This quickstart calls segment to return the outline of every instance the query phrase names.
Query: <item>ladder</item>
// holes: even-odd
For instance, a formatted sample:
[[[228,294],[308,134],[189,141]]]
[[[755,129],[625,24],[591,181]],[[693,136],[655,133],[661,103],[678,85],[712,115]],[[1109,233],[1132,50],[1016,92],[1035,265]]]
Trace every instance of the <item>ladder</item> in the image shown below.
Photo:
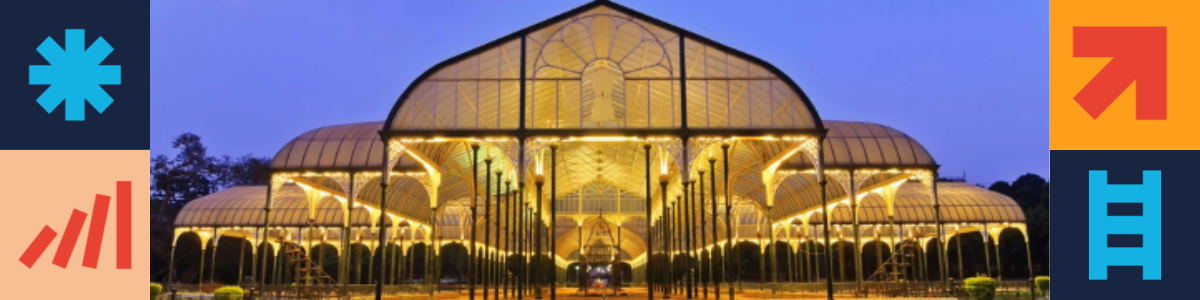
[[[329,285],[334,283],[332,277],[330,276],[314,263],[306,253],[298,247],[294,246],[286,247],[289,262],[293,268],[294,273],[293,280],[296,284],[305,286],[312,285]]]
[[[902,280],[905,274],[904,269],[912,267],[911,262],[915,256],[913,253],[916,249],[914,244],[909,242],[901,242],[897,250],[892,252],[890,257],[876,270],[872,274],[866,281],[897,281]]]

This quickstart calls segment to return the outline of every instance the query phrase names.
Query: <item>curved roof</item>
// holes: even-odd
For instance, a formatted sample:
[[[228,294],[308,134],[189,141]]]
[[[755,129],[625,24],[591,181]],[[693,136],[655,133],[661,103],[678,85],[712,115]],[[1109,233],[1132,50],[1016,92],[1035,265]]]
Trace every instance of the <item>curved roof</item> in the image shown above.
[[[963,182],[938,182],[938,195],[941,206],[942,223],[999,223],[1010,222],[1021,223],[1025,222],[1024,212],[1014,200],[1005,195]],[[895,198],[895,220],[896,224],[921,223],[934,223],[935,214],[928,188],[917,182],[907,182],[899,186]],[[873,193],[860,200],[860,224],[888,224],[887,208],[882,195]],[[851,210],[844,206],[832,210],[831,220],[833,224],[852,224]],[[820,214],[814,214],[813,222],[820,223],[822,219]]]
[[[868,122],[827,120],[825,124],[829,130],[823,145],[825,149],[824,164],[827,169],[875,169],[898,168],[928,168],[937,166],[935,159],[920,143],[910,136],[889,126]],[[788,150],[789,143],[769,141],[746,141],[752,149],[764,157],[772,157]],[[807,155],[794,155],[784,165],[788,168],[813,168],[812,160]]]
[[[317,171],[326,170],[377,171],[382,168],[381,143],[377,133],[383,127],[383,122],[368,122],[323,127],[305,132],[292,140],[277,152],[271,166],[274,170]],[[873,123],[831,120],[824,122],[830,130],[824,144],[826,148],[825,162],[828,169],[936,168],[937,164],[930,153],[912,137],[891,127]],[[564,182],[559,185],[560,197],[597,181],[608,183],[626,191],[645,191],[644,183],[639,180],[623,180],[621,176],[643,177],[644,167],[640,166],[644,157],[640,145],[625,143],[569,143],[562,146],[559,160],[563,165],[559,175]],[[765,161],[788,150],[790,142],[748,140],[739,142],[731,152],[731,166],[737,166],[731,179],[735,180],[734,193],[756,201],[765,206],[765,196],[759,171]],[[429,156],[439,163],[457,165],[457,170],[470,170],[469,153],[461,143],[414,143],[414,149]],[[794,200],[796,209],[816,205],[818,195],[815,190],[807,189],[816,179],[810,175],[791,176],[781,186],[777,196],[783,198],[794,197],[811,198]],[[811,159],[806,155],[793,155],[784,165],[785,169],[812,169]],[[402,156],[394,169],[416,169],[420,163],[408,156]],[[446,173],[445,183],[466,184],[469,174]],[[442,196],[446,199],[462,198],[466,189],[448,189]],[[879,174],[868,183],[900,175]],[[830,198],[842,195],[838,188],[830,188]],[[662,157],[655,150],[651,154],[655,165]],[[718,172],[723,172],[722,165],[717,164]],[[417,198],[428,198],[415,192]],[[362,197],[375,197],[370,192]],[[504,160],[498,160],[496,164],[504,164]],[[341,189],[331,183],[330,188]],[[420,190],[421,185],[410,185]],[[485,147],[495,147],[486,143]]]
[[[261,227],[264,223],[264,210],[267,190],[267,186],[236,186],[191,201],[180,210],[175,222],[176,227]],[[293,185],[284,185],[275,198],[271,212],[272,226],[294,227],[293,226],[308,226],[309,209],[308,197],[301,187]],[[318,203],[316,210],[315,226],[342,226],[344,213],[338,200],[331,196],[327,196]],[[370,214],[366,210],[358,209],[352,215],[352,226],[370,226],[371,222]]]
[[[304,133],[289,142],[277,152],[271,163],[271,169],[339,168],[359,168],[363,169],[372,168],[379,171],[382,167],[382,141],[378,135],[383,122],[367,122],[361,123],[329,126],[315,129]]]
[[[864,122],[826,120],[829,132],[823,144],[825,148],[824,162],[827,170],[885,170],[896,169],[902,172],[894,173],[880,172],[867,175],[860,188],[867,187],[912,176],[903,172],[911,169],[930,170],[938,167],[932,156],[922,145],[909,135],[888,126]],[[766,162],[785,154],[795,146],[795,142],[764,140],[739,140],[730,150],[731,193],[752,200],[762,207],[767,207],[766,194],[761,172]],[[771,215],[775,218],[787,216],[823,203],[815,174],[809,173],[792,174],[781,182],[775,194],[774,209]],[[782,162],[781,170],[814,170],[811,157],[799,152]],[[836,199],[846,195],[848,189],[835,180],[828,183],[827,199]],[[723,165],[719,163],[715,166],[718,173],[723,174]]]
[[[382,121],[322,127],[303,133],[284,146],[272,162],[272,169],[282,171],[378,171],[381,167],[381,146],[377,131],[383,127]],[[912,137],[891,127],[873,123],[829,120],[825,124],[830,128],[825,143],[827,169],[937,168],[932,155]],[[576,196],[579,189],[599,184],[607,184],[629,193],[626,202],[641,204],[637,199],[644,197],[645,186],[643,180],[624,180],[644,177],[644,152],[639,145],[628,143],[567,143],[560,148],[559,197],[560,201]],[[731,151],[732,196],[752,201],[760,207],[766,207],[766,195],[760,172],[766,161],[788,150],[790,143],[782,141],[747,140],[736,143]],[[439,204],[470,196],[470,150],[462,143],[414,143],[414,149],[428,156],[444,170],[443,183],[439,190]],[[771,218],[779,218],[795,214],[822,203],[815,175],[802,173],[790,176],[779,185]],[[409,179],[396,179],[389,188],[389,210],[414,219],[426,221],[430,215],[428,194],[419,182]],[[909,176],[903,173],[875,173],[866,179],[861,187],[867,187]],[[378,179],[372,179],[359,194],[360,200],[370,203],[379,203]],[[783,166],[788,169],[812,169],[808,155],[793,155]],[[830,181],[827,191],[828,200],[845,197],[847,191],[836,181]],[[419,162],[403,155],[394,170],[417,170]],[[313,183],[339,192],[343,188],[334,180],[326,178],[309,178]],[[663,158],[658,151],[652,151],[652,161],[655,166]],[[493,168],[505,168],[506,160],[497,160]],[[644,205],[625,205],[629,209],[644,209]],[[723,174],[723,163],[715,165],[718,174]],[[724,186],[717,186],[717,194],[723,195]],[[611,212],[616,210],[608,204],[603,210]],[[484,144],[484,148],[496,148],[498,145]],[[658,186],[652,185],[657,200]],[[488,179],[480,175],[480,183]]]
[[[777,128],[818,129],[825,127],[811,102],[795,82],[777,68],[758,58],[620,5],[597,0],[439,63],[415,79],[397,100],[385,121],[384,130],[414,132],[437,130],[444,133],[460,130],[574,129],[589,128],[651,129],[681,128],[685,117],[691,129]],[[595,74],[616,72],[618,84],[612,84],[613,76]],[[522,90],[529,99],[522,104]]]
[[[826,123],[829,132],[824,143],[825,153],[824,164],[830,168],[847,167],[881,167],[885,166],[900,167],[921,167],[936,166],[936,162],[930,153],[914,139],[905,133],[890,127],[874,123],[842,121],[831,121]]]
[[[208,228],[215,227],[261,227],[266,186],[237,186],[189,202],[181,211],[176,221],[176,226]],[[968,223],[1024,223],[1026,218],[1020,207],[1010,197],[976,186],[959,182],[939,182],[939,199],[942,205],[942,219],[945,224]],[[934,223],[934,214],[927,188],[918,182],[907,182],[897,187],[895,224],[905,226]],[[294,227],[307,226],[308,207],[304,191],[299,186],[285,185],[276,199],[277,207],[272,210],[272,221],[275,226]],[[888,225],[886,205],[879,194],[871,194],[863,198],[860,208],[860,220],[864,234],[873,234],[877,231],[890,234],[889,228],[872,225]],[[632,217],[624,220],[621,235],[623,250],[635,257],[645,252],[645,218]],[[766,222],[759,208],[748,204],[736,204],[737,235],[744,238],[758,236],[758,231]],[[575,220],[561,216],[555,227],[558,254],[566,258],[578,249],[578,228]],[[462,224],[463,218],[469,218],[468,209],[461,207],[447,207],[446,216],[440,222],[439,228],[443,236],[451,239],[462,238],[469,227]],[[342,213],[337,200],[327,196],[318,206],[315,226],[341,227]],[[718,240],[725,240],[724,209],[717,209],[717,219],[713,220],[706,204],[699,214],[706,224],[704,230],[709,230],[715,220]],[[841,206],[831,211],[834,225],[847,225],[852,223],[849,207]],[[370,226],[369,214],[364,210],[357,210],[353,218],[355,227]],[[591,217],[584,221],[585,235],[599,222],[604,222],[615,228],[610,218]],[[821,214],[814,214],[809,224],[822,223]],[[906,231],[929,231],[929,228],[907,227]],[[840,233],[849,228],[838,226],[835,230]]]
[[[271,169],[278,170],[310,171],[317,170],[355,170],[380,171],[383,165],[382,142],[378,134],[383,122],[357,123],[326,126],[305,132],[287,143],[276,154],[271,163]],[[414,150],[431,155],[431,158],[441,158],[459,144],[451,143],[418,143],[410,145]],[[420,163],[408,156],[401,156],[395,167],[397,169],[407,169],[416,168]]]

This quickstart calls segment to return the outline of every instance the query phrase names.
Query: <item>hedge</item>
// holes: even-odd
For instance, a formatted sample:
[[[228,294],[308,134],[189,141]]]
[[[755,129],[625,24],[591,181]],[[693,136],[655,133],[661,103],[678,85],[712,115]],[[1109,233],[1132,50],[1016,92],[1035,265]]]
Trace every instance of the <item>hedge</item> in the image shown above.
[[[1035,284],[1040,291],[1044,293],[1048,291],[1050,287],[1049,284],[1049,280],[1050,280],[1048,276],[1038,276],[1036,277],[1035,278]]]
[[[151,284],[151,289],[150,291],[151,295],[151,300],[154,300],[158,298],[158,297],[161,293],[163,289],[163,288],[160,284],[152,283]]]
[[[971,300],[994,300],[997,281],[991,278],[983,276],[978,276],[980,277],[969,278],[964,281],[965,288]]]
[[[214,300],[242,300],[243,291],[240,287],[234,286],[225,286],[218,289],[214,292]]]

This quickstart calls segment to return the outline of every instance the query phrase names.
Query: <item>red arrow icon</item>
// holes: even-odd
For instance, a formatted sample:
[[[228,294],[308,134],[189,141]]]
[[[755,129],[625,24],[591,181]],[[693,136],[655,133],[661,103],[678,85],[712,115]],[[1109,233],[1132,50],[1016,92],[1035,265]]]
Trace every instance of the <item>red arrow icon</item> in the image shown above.
[[[1137,82],[1136,97],[1136,120],[1163,120],[1167,119],[1166,74],[1166,27],[1074,27],[1073,46],[1073,57],[1110,57],[1114,58],[1073,98],[1093,119],[1098,118],[1131,83]]]

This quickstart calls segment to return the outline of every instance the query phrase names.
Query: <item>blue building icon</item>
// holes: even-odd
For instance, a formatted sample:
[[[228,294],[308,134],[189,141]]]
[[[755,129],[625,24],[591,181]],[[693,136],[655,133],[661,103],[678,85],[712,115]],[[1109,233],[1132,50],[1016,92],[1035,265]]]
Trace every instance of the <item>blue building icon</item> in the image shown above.
[[[1108,172],[1101,170],[1090,170],[1089,178],[1089,280],[1107,280],[1108,266],[1141,266],[1143,271],[1143,280],[1161,280],[1161,171],[1153,170],[1144,170],[1142,174],[1142,184],[1108,184]],[[1121,207],[1124,211],[1113,211],[1113,207]]]

